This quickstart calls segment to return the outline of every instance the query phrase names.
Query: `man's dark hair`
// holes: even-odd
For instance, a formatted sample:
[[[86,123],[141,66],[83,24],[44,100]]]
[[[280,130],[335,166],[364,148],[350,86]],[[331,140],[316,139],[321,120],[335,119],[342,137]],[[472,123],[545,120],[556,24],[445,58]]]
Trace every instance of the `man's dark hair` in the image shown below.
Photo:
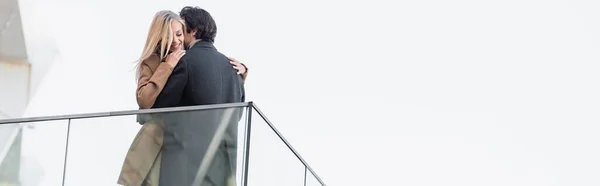
[[[185,22],[187,27],[186,32],[189,33],[196,28],[197,32],[194,36],[197,40],[198,39],[214,42],[216,35],[217,31],[217,27],[215,22],[211,15],[205,10],[201,8],[197,7],[185,6],[180,12],[180,16]]]

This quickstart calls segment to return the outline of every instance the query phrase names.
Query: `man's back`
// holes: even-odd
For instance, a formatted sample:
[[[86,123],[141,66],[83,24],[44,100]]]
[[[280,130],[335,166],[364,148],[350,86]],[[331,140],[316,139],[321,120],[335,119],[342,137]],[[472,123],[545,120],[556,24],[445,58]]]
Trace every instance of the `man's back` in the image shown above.
[[[188,50],[186,55],[182,58],[187,64],[189,70],[188,79],[188,85],[184,91],[180,106],[214,104],[244,102],[244,93],[243,82],[240,75],[237,75],[236,70],[231,66],[230,61],[227,57],[216,50],[211,42],[199,41],[193,47]]]
[[[153,108],[183,106],[230,103],[245,101],[243,83],[241,78],[231,66],[227,57],[217,51],[210,42],[199,41],[191,48],[187,52],[174,69],[165,86],[154,104]],[[163,150],[160,174],[160,185],[176,185],[189,186],[195,178],[200,165],[208,162],[203,162],[205,155],[219,125],[227,116],[222,109],[171,113],[164,116],[164,127]],[[225,185],[230,176],[235,175],[237,154],[237,124],[241,116],[242,109],[236,108],[226,130],[223,138],[213,159],[204,181],[214,185]]]
[[[211,42],[199,41],[189,49],[174,69],[165,86],[152,108],[214,104],[245,102],[245,92],[242,79],[231,66],[227,57],[216,50]]]

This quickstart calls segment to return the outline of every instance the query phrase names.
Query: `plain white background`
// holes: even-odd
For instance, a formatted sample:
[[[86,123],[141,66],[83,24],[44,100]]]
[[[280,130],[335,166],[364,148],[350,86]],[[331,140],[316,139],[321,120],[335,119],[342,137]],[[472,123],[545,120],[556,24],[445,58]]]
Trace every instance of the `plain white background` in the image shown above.
[[[420,1],[268,1],[264,0],[244,1],[223,0],[185,1],[126,1],[20,0],[30,57],[41,53],[42,49],[29,49],[43,38],[54,38],[57,55],[32,100],[26,116],[80,113],[130,109],[136,109],[134,94],[135,84],[133,62],[139,57],[153,13],[162,9],[177,11],[185,5],[199,5],[212,13],[219,26],[216,46],[225,54],[239,59],[251,68],[246,87],[248,100],[254,100],[328,185],[566,185],[599,185],[600,163],[600,73],[600,12],[600,2],[589,0],[524,0],[486,1],[463,0],[451,1],[432,0]],[[126,148],[138,125],[131,123],[127,127],[79,128],[80,132],[89,132],[81,138],[80,143],[123,143],[121,148]],[[79,173],[101,181],[86,181],[86,185],[104,185],[116,181],[113,175],[94,174],[93,170]],[[59,133],[53,133],[53,138],[36,136],[37,140],[61,142]],[[29,156],[41,156],[40,146],[30,146],[31,151]],[[104,161],[121,162],[120,156],[114,154],[114,159]],[[38,56],[34,64],[47,59]]]

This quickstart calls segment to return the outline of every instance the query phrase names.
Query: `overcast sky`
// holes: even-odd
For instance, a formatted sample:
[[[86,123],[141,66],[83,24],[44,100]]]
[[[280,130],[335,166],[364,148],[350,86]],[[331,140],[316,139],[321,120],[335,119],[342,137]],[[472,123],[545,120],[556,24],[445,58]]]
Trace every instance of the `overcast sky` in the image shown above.
[[[58,53],[31,102],[26,116],[63,114],[136,109],[133,62],[139,57],[153,14],[162,8],[177,11],[185,5],[199,5],[212,13],[219,27],[216,44],[220,51],[247,64],[250,69],[246,87],[248,100],[254,101],[260,107],[328,185],[456,185],[465,186],[496,185],[565,185],[600,185],[600,86],[600,0],[520,0],[486,1],[463,0],[387,1],[336,1],[330,0],[276,1],[192,0],[164,1],[134,0],[128,1],[20,0],[28,45],[46,41],[31,38],[52,38]],[[117,173],[103,174],[119,168],[123,154],[111,153],[112,149],[126,149],[139,126],[130,118],[109,119],[72,129],[81,148],[73,151],[75,162],[85,162],[91,152],[82,150],[86,144],[94,144],[102,163],[90,164],[91,167],[109,164],[97,174],[84,169],[72,173],[71,185],[115,184]],[[40,127],[29,134],[45,133],[46,137],[29,138],[31,147],[41,152],[39,143],[60,157],[61,127],[44,130]],[[23,150],[27,156],[42,156],[35,150]],[[289,161],[286,156],[271,161]],[[291,169],[280,173],[293,175]]]

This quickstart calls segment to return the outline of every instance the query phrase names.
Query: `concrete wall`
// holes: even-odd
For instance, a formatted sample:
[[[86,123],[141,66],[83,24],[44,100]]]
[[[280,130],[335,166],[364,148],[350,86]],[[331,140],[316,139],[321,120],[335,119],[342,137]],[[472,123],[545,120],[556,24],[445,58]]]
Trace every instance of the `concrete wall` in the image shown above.
[[[7,115],[10,117],[20,117],[24,112],[28,102],[29,94],[30,65],[26,63],[6,62],[0,61],[0,114]]]
[[[32,98],[37,91],[37,90],[54,61],[54,59],[59,52],[59,51],[56,45],[55,29],[59,29],[54,25],[52,20],[60,19],[56,17],[57,13],[53,13],[55,9],[53,4],[44,1],[30,0],[18,0],[22,29],[24,37],[24,43],[26,47],[27,57],[27,62],[31,64],[30,91],[29,93]]]

